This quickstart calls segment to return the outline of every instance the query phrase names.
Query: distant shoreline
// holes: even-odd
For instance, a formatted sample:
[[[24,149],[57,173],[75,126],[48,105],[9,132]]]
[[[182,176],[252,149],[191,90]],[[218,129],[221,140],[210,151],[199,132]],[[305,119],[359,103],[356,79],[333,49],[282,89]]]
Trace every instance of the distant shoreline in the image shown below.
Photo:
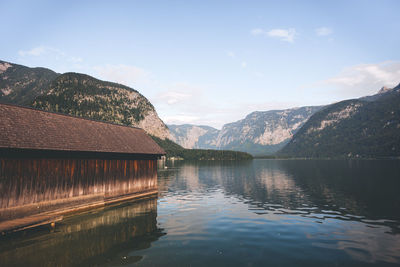
[[[253,159],[268,159],[287,160],[400,160],[400,157],[289,157],[269,156],[253,156]]]

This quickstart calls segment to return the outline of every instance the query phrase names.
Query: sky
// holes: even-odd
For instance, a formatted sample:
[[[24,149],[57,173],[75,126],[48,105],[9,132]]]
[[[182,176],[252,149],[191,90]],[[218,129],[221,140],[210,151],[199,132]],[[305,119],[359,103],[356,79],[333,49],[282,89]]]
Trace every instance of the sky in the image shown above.
[[[189,1],[39,1],[0,0],[0,10],[2,15],[0,31],[0,60],[32,67],[46,67],[60,73],[69,72],[85,73],[100,79],[125,84],[137,90],[152,102],[160,118],[168,124],[185,124],[208,125],[220,129],[223,124],[243,119],[250,112],[298,107],[309,105],[323,105],[351,98],[374,94],[383,86],[392,87],[400,83],[400,21],[398,17],[400,2],[396,0],[292,1]]]

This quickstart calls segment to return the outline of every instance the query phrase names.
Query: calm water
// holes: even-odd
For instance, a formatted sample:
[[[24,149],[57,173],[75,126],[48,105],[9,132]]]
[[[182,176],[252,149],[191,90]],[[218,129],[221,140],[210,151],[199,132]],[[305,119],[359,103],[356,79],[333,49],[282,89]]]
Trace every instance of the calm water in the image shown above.
[[[194,266],[400,266],[400,161],[371,161],[254,160],[247,162],[203,162],[199,163],[167,162],[167,169],[160,165],[159,178],[159,197],[98,210],[68,218],[51,230],[45,228],[0,238],[0,266],[16,265],[27,266]]]

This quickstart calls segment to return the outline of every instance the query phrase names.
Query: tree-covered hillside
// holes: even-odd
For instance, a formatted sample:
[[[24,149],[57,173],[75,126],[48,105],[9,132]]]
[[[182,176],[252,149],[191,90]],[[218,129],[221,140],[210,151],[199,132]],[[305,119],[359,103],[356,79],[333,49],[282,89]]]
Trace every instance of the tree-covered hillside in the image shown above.
[[[58,74],[51,70],[43,68],[32,68],[4,61],[0,61],[0,101],[3,102],[23,105],[54,112],[58,112],[78,116],[125,125],[143,128],[147,133],[158,136],[163,139],[172,138],[167,127],[158,116],[152,104],[142,95],[138,91],[123,85],[99,80],[84,74],[72,73]]]
[[[147,111],[154,109],[150,102],[135,90],[119,84],[109,82],[101,81],[85,74],[71,73],[65,73],[56,78],[50,85],[47,93],[37,97],[32,101],[31,106],[35,108],[79,116],[126,125],[134,125],[144,118]]]
[[[8,103],[20,104],[21,105],[27,105],[36,97],[47,92],[49,89],[49,84],[60,75],[51,70],[44,68],[31,68],[24,66],[10,63],[0,60],[0,101]]]
[[[277,155],[288,157],[400,157],[400,85],[396,88],[378,97],[375,101],[355,100],[350,100],[344,101],[330,105],[313,115],[286,146]]]

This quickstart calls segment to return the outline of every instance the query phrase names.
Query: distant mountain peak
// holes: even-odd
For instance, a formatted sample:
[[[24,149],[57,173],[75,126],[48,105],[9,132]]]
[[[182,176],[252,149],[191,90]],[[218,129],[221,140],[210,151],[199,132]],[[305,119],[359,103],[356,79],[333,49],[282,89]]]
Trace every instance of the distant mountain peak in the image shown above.
[[[0,61],[0,73],[6,72],[5,71],[9,68],[13,66],[7,62]]]
[[[378,92],[378,94],[382,94],[387,92],[393,89],[394,88],[388,88],[390,87],[383,86]]]

